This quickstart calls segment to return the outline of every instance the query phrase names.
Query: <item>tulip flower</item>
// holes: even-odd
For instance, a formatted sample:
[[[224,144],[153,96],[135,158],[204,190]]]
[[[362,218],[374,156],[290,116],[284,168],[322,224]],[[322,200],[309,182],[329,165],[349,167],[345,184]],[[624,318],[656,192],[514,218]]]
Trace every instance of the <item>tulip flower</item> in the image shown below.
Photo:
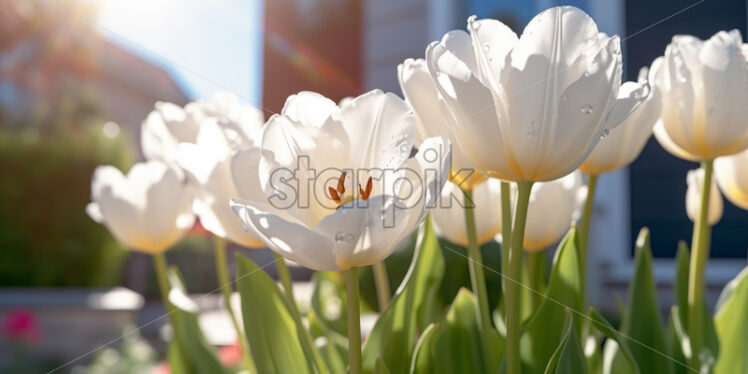
[[[515,181],[544,181],[556,179],[572,172],[582,163],[603,134],[617,124],[636,104],[636,99],[625,102],[631,107],[611,112],[620,86],[621,66],[620,44],[618,36],[609,37],[599,33],[593,20],[582,11],[572,7],[555,7],[542,12],[529,23],[520,38],[504,24],[492,19],[477,20],[472,16],[468,21],[469,35],[463,31],[451,31],[439,42],[432,43],[426,50],[426,61],[443,100],[456,119],[453,131],[455,141],[470,160],[482,170],[500,179]]]
[[[642,97],[641,103],[626,116],[622,115],[623,119],[619,125],[611,130],[607,135],[600,140],[584,162],[579,166],[579,170],[589,175],[598,175],[616,170],[629,165],[638,157],[652,134],[652,129],[659,117],[661,96],[659,90],[651,89],[649,82],[653,77],[648,67],[644,67],[640,70],[637,82],[626,82],[621,85],[614,110],[622,104],[628,111],[629,105],[625,100],[637,100]]]
[[[701,161],[704,174],[699,216],[695,220],[689,281],[688,301],[689,307],[688,324],[693,352],[701,352],[703,339],[701,326],[704,285],[704,270],[709,257],[710,245],[710,226],[707,222],[711,192],[713,160],[718,157],[738,153],[748,148],[748,128],[744,124],[748,108],[740,103],[748,102],[748,66],[744,46],[739,30],[721,31],[705,41],[689,35],[676,35],[667,47],[659,69],[654,74],[656,87],[662,92],[662,107],[659,120],[654,129],[655,137],[666,150],[676,156],[687,160]],[[694,367],[701,367],[700,354],[694,353],[690,364]]]
[[[432,217],[435,229],[439,235],[456,244],[466,247],[468,246],[468,236],[464,216],[465,199],[459,186],[449,181],[441,191],[441,203],[432,212]],[[501,181],[490,178],[474,187],[472,197],[475,213],[477,245],[482,245],[493,240],[494,236],[501,231],[501,212],[497,207],[497,202],[500,198],[500,189]]]
[[[696,161],[712,160],[718,157],[737,153],[748,148],[748,130],[744,120],[748,114],[748,107],[736,103],[748,102],[748,66],[740,32],[734,30],[729,32],[721,31],[705,41],[689,35],[676,35],[667,47],[659,70],[654,74],[656,87],[662,92],[662,108],[659,121],[654,130],[655,137],[667,151],[680,158]]]
[[[245,131],[264,122],[263,115],[261,111],[251,106],[242,105],[238,97],[228,92],[219,92],[208,102],[199,101],[189,103],[183,108],[171,103],[161,102],[156,103],[155,110],[151,112],[142,125],[141,132],[141,147],[146,160],[158,160],[177,166],[178,150],[180,143],[195,143],[202,123],[208,118],[216,118],[243,126]]]
[[[690,170],[687,175],[687,189],[685,201],[686,201],[686,211],[689,218],[695,222],[699,216],[702,190],[704,183],[704,169],[698,169]],[[723,213],[723,203],[720,193],[714,180],[712,180],[709,195],[709,203],[707,217],[708,224],[712,226],[719,222]]]
[[[429,70],[444,102],[456,119],[453,140],[471,162],[483,172],[497,178],[520,183],[509,257],[508,276],[513,279],[519,279],[521,248],[531,184],[538,181],[550,181],[564,176],[577,169],[597,143],[601,136],[613,127],[637,104],[636,100],[625,101],[632,107],[612,111],[621,81],[621,65],[620,42],[617,36],[609,37],[599,33],[595,22],[582,11],[573,7],[555,7],[541,13],[531,20],[519,39],[509,27],[496,20],[477,20],[472,16],[468,21],[468,34],[462,31],[452,31],[426,49],[426,59]],[[519,373],[519,327],[518,288],[510,281],[506,286],[507,307],[507,373]]]
[[[351,267],[371,265],[387,257],[398,242],[412,231],[424,218],[427,207],[432,207],[447,177],[450,157],[449,142],[446,138],[427,138],[412,159],[411,154],[415,132],[415,119],[406,103],[395,95],[375,90],[358,97],[340,107],[330,100],[316,93],[304,92],[289,97],[280,115],[273,115],[265,126],[260,157],[260,179],[266,196],[253,200],[232,199],[233,209],[249,230],[274,251],[302,265],[315,270],[344,270]],[[406,192],[413,192],[406,198],[398,194]],[[397,175],[386,175],[391,170]]]
[[[263,241],[274,252],[313,270],[345,270],[349,300],[349,346],[351,373],[360,373],[360,336],[357,304],[358,292],[357,267],[375,264],[385,259],[395,248],[425,217],[428,208],[433,207],[449,174],[451,153],[449,139],[441,137],[425,139],[413,157],[413,145],[416,129],[416,121],[407,104],[395,95],[375,90],[339,105],[321,95],[310,92],[303,92],[288,98],[280,114],[272,116],[265,125],[262,139],[259,171],[265,197],[253,200],[232,199],[232,207],[247,229]]]
[[[552,181],[533,185],[528,209],[527,220],[523,245],[523,249],[529,252],[533,252],[547,249],[550,245],[559,241],[569,230],[571,226],[571,222],[579,218],[587,193],[587,188],[583,183],[581,173],[575,172],[562,178]]]
[[[151,161],[135,164],[125,176],[113,166],[100,166],[95,170],[92,181],[91,201],[85,210],[92,219],[105,225],[116,239],[132,249],[152,254],[162,253],[178,241],[194,223],[194,216],[191,210],[193,192],[183,184],[176,171],[161,162]]]
[[[237,197],[251,199],[264,197],[259,181],[258,165],[253,168],[247,167],[240,181],[246,184],[240,193],[232,174],[232,158],[235,152],[241,150],[250,154],[259,154],[259,149],[256,145],[259,141],[261,123],[256,123],[246,129],[238,123],[224,121],[213,118],[203,122],[195,143],[183,143],[179,144],[177,161],[179,166],[187,173],[189,183],[195,186],[196,194],[193,210],[200,219],[201,224],[212,234],[246,247],[255,248],[264,247],[264,243],[243,228],[230,206],[230,197]]]
[[[715,160],[714,169],[714,174],[721,191],[729,201],[740,208],[748,210],[748,150],[741,153],[729,156],[721,157]]]

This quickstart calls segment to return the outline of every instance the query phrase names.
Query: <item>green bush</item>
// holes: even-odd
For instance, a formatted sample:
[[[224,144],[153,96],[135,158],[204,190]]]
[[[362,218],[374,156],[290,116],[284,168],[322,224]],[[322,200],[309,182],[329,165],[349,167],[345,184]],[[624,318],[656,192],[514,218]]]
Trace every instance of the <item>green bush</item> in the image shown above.
[[[85,213],[85,207],[90,198],[90,180],[95,167],[100,164],[111,164],[122,167],[130,163],[132,158],[125,140],[120,137],[113,139],[105,138],[99,126],[94,126],[85,131],[65,131],[42,135],[31,129],[20,131],[0,131],[0,252],[0,286],[109,286],[119,281],[120,269],[126,253],[110,235],[105,227],[91,220]]]

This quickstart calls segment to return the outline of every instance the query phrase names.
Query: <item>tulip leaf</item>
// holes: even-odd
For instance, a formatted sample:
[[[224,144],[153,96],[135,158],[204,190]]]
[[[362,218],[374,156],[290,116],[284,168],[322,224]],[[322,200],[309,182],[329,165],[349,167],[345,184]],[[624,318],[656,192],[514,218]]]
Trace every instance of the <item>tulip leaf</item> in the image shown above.
[[[437,294],[445,267],[443,255],[432,227],[430,217],[427,217],[420,229],[418,241],[409,270],[406,276],[388,307],[383,311],[363,345],[362,367],[365,373],[372,373],[380,357],[391,373],[406,373],[409,369],[418,333],[427,327],[433,320],[438,303]]]
[[[671,308],[670,318],[668,324],[668,337],[671,357],[675,361],[674,368],[674,373],[681,374],[691,373],[688,361],[690,356],[690,342],[681,319],[681,314],[677,305],[673,305]]]
[[[716,332],[721,343],[721,349],[714,370],[715,374],[732,373],[748,373],[748,356],[746,352],[746,344],[748,344],[748,268],[746,268],[727,285],[721,294],[715,316]]]
[[[499,367],[504,348],[504,342],[498,332],[491,327],[490,334],[492,343],[488,350],[495,353],[486,358],[483,352],[482,341],[477,318],[478,309],[477,300],[471,292],[464,288],[459,291],[446,316],[439,324],[431,324],[422,335],[418,343],[411,368],[411,373],[430,373],[434,374],[461,373],[496,373]]]
[[[629,288],[628,305],[621,327],[621,333],[634,343],[629,348],[640,368],[645,368],[650,372],[667,374],[673,372],[673,362],[669,357],[662,326],[656,295],[655,283],[652,271],[652,258],[650,246],[649,229],[643,228],[637,238],[635,258],[635,268],[632,281]],[[619,346],[613,341],[609,341],[605,348],[605,359],[604,366],[611,368],[613,373],[622,372],[617,369],[623,367],[625,359]]]
[[[176,340],[173,340],[168,343],[167,352],[167,361],[169,365],[170,374],[188,374],[189,372],[186,366],[186,363],[179,351],[179,347],[176,342]]]
[[[247,339],[250,343],[250,349],[259,373],[312,373],[311,365],[306,359],[297,333],[296,326],[287,306],[286,302],[277,285],[268,275],[249,259],[237,254],[238,270],[237,284],[241,299],[242,313]]]
[[[546,374],[585,374],[589,372],[578,336],[577,330],[574,325],[574,318],[571,311],[567,309],[565,311],[565,319],[561,333],[561,341],[549,360],[544,372]]]
[[[557,349],[562,338],[562,332],[558,327],[563,325],[566,318],[566,309],[569,308],[578,313],[581,308],[581,274],[578,255],[578,237],[576,228],[572,228],[561,243],[556,252],[545,296],[538,310],[527,323],[525,329],[520,338],[520,353],[523,373],[542,373],[546,369],[546,365]]]
[[[678,250],[676,256],[676,274],[675,295],[678,308],[679,320],[682,326],[684,335],[681,337],[687,340],[690,335],[688,331],[688,297],[689,267],[690,257],[687,244],[681,241],[678,246]],[[703,330],[701,334],[704,340],[702,350],[700,354],[702,364],[714,363],[719,352],[719,341],[718,341],[713,320],[707,306],[706,301],[704,301],[702,307],[702,321],[700,325]],[[691,359],[690,349],[686,351],[681,351],[685,356],[686,360]]]
[[[623,371],[627,373],[640,373],[639,368],[630,349],[626,338],[621,335],[598,311],[591,307],[588,314],[591,322],[591,326],[595,327],[598,331],[608,338],[609,345],[615,343],[626,359],[618,363]]]
[[[175,338],[177,342],[178,351],[172,353],[172,361],[181,361],[181,365],[176,365],[177,372],[190,373],[225,373],[226,371],[218,359],[215,348],[206,341],[199,326],[196,305],[188,296],[181,276],[175,267],[168,270],[168,279],[170,287],[169,300],[174,308],[171,313]]]

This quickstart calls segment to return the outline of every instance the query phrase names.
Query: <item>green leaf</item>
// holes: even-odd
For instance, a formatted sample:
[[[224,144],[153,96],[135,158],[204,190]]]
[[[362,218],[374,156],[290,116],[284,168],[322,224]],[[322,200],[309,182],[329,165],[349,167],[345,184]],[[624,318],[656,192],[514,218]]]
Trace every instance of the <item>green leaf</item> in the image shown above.
[[[681,374],[691,373],[688,361],[690,354],[690,343],[677,305],[673,305],[671,308],[670,318],[668,324],[668,336],[669,340],[668,344],[670,348],[671,357],[675,362],[673,366],[674,368],[674,373]]]
[[[196,304],[188,296],[181,276],[176,268],[172,267],[168,272],[168,280],[170,285],[169,300],[174,307],[172,314],[174,336],[181,351],[173,353],[174,361],[181,361],[182,365],[176,367],[183,372],[198,373],[225,373],[226,371],[218,359],[215,348],[206,341],[198,323]]]
[[[317,316],[315,310],[310,310],[307,316],[309,323],[310,331],[315,339],[315,344],[325,361],[331,373],[344,373],[348,365],[348,341],[346,336],[340,334],[329,327]]]
[[[676,277],[674,290],[680,321],[684,322],[688,321],[687,315],[688,309],[688,290],[689,268],[690,256],[688,246],[684,241],[679,241],[676,256]]]
[[[347,337],[347,317],[345,281],[342,273],[333,271],[323,272],[317,271],[312,275],[313,293],[311,300],[311,306],[317,317],[327,327],[332,329],[342,335]]]
[[[578,336],[577,330],[574,326],[574,319],[570,310],[566,309],[564,325],[561,336],[561,341],[549,360],[544,372],[546,374],[584,374],[588,373],[586,362]]]
[[[748,373],[748,354],[746,354],[746,345],[748,345],[748,268],[746,268],[726,286],[720,297],[715,315],[716,332],[721,343],[721,349],[714,370],[716,374]]]
[[[561,243],[556,252],[548,283],[547,292],[539,309],[527,323],[526,327],[520,338],[520,353],[523,373],[541,373],[545,371],[546,365],[556,350],[562,338],[562,332],[558,327],[563,325],[566,318],[566,307],[578,312],[581,308],[581,272],[579,267],[578,250],[578,238],[576,228],[572,228]]]
[[[409,271],[388,307],[383,311],[365,342],[363,348],[362,366],[365,373],[373,373],[377,359],[381,358],[392,373],[406,373],[409,369],[416,342],[418,332],[424,329],[433,321],[438,305],[437,294],[444,271],[444,260],[429,217],[427,217],[420,230],[418,242]]]
[[[190,372],[186,366],[186,362],[183,358],[179,351],[179,348],[175,340],[173,340],[168,343],[167,352],[167,361],[169,365],[169,369],[171,374],[187,374]]]
[[[588,313],[592,326],[609,339],[607,344],[616,344],[618,348],[623,354],[626,360],[618,363],[621,367],[622,371],[629,373],[640,373],[639,368],[629,347],[627,340],[598,312],[593,308],[589,308],[589,313]]]
[[[247,339],[259,373],[312,373],[311,364],[307,361],[299,340],[294,321],[288,309],[284,298],[275,282],[253,262],[237,253],[238,271],[238,289],[241,296],[242,313]]]
[[[635,270],[629,290],[628,305],[621,327],[621,333],[636,344],[630,345],[630,350],[640,368],[646,368],[649,372],[667,374],[673,372],[673,363],[668,357],[659,309],[657,302],[654,278],[652,272],[652,261],[649,232],[646,228],[642,228],[636,243],[635,264]],[[604,367],[610,367],[614,373],[618,373],[625,359],[618,344],[612,343],[606,346]]]
[[[496,373],[499,367],[504,348],[504,342],[496,330],[491,329],[491,346],[488,351],[496,352],[489,357],[484,357],[477,316],[478,310],[477,300],[469,290],[464,288],[459,291],[444,320],[439,325],[430,325],[420,339],[411,370],[412,373]]]
[[[376,362],[375,367],[374,374],[391,374],[391,373],[384,362],[380,357]]]

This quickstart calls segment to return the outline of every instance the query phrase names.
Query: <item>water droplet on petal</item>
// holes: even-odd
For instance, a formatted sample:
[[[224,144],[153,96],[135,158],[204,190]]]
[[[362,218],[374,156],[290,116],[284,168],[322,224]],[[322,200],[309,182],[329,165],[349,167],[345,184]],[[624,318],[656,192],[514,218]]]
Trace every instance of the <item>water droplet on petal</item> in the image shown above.
[[[539,136],[540,130],[540,121],[536,120],[533,120],[530,125],[530,127],[526,135],[530,138],[536,138]]]
[[[485,52],[488,52],[490,48],[490,44],[486,43],[483,48]]]
[[[338,244],[343,244],[347,242],[348,240],[348,235],[351,235],[343,232],[337,232],[335,236],[335,242]]]
[[[609,129],[604,129],[602,133],[601,138],[605,138],[609,135],[610,131]]]
[[[588,104],[586,104],[581,107],[581,111],[585,114],[589,114],[588,115],[592,113],[593,109],[592,105]]]
[[[563,94],[560,98],[561,101],[566,101],[567,99],[567,95]]]

